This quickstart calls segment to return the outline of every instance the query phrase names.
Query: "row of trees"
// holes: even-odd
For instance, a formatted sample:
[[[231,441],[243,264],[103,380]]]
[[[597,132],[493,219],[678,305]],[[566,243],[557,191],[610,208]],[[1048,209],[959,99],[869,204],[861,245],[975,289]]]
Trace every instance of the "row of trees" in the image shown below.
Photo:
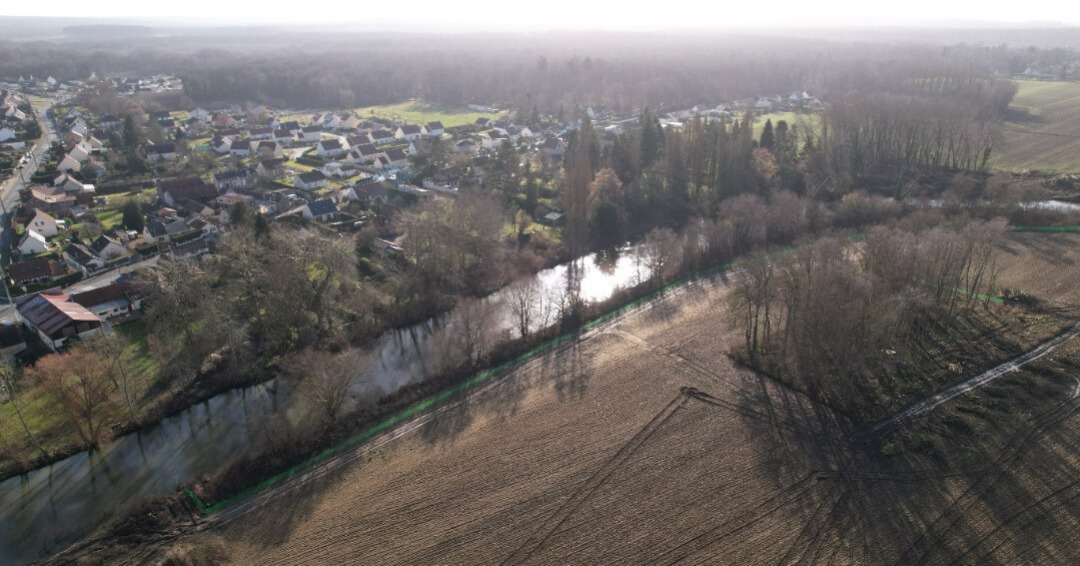
[[[939,97],[879,93],[872,95],[853,97],[835,104],[823,113],[819,146],[829,172],[845,180],[840,186],[850,186],[861,176],[899,176],[925,170],[949,170],[984,171],[989,162],[1001,116],[987,107],[982,107],[962,97],[945,96]]]

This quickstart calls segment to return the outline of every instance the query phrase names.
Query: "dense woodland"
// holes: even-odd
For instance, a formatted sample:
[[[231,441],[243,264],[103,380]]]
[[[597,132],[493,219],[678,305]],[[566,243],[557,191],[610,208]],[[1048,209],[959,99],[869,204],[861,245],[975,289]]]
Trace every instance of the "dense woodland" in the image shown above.
[[[72,43],[0,42],[0,77],[45,76],[84,78],[90,74],[169,73],[183,76],[189,97],[199,104],[254,102],[294,108],[344,108],[395,102],[412,97],[452,106],[470,103],[494,104],[519,110],[571,117],[576,107],[602,105],[623,113],[644,107],[675,108],[806,88],[831,99],[851,93],[897,92],[897,82],[962,74],[1013,76],[1033,64],[1067,64],[1076,57],[1071,51],[961,45],[945,48],[930,44],[880,44],[830,42],[822,40],[728,34],[671,36],[613,33],[553,33],[516,36],[506,34],[441,36],[378,34],[303,33],[254,28],[218,35],[180,35]]]

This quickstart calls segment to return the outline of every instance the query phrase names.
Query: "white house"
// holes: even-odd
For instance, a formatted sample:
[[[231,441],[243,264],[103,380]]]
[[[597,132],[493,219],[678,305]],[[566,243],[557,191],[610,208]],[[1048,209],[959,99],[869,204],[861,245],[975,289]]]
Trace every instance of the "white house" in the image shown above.
[[[56,168],[57,172],[75,171],[77,172],[81,170],[81,163],[70,155],[66,155],[58,164]]]
[[[66,173],[62,173],[53,179],[53,187],[58,188],[67,193],[94,192],[95,190],[94,186],[82,183],[72,177]]]
[[[226,136],[216,137],[211,141],[211,147],[216,153],[223,154],[229,152],[233,141],[232,137]]]
[[[343,144],[338,138],[328,138],[320,141],[316,149],[317,156],[333,158],[343,155],[348,149],[347,143]]]
[[[382,129],[374,130],[368,134],[373,144],[378,145],[383,145],[391,143],[395,140],[395,133]]]
[[[148,145],[145,150],[146,154],[146,161],[150,163],[157,163],[163,161],[172,161],[176,159],[177,155],[175,144],[169,143]]]
[[[272,140],[274,129],[267,127],[263,128],[253,128],[249,130],[249,138],[254,141]]]
[[[411,141],[422,138],[423,134],[421,127],[417,125],[405,124],[406,125],[399,126],[394,136],[394,138],[398,140]]]
[[[335,114],[331,113],[326,113],[323,117],[323,127],[329,129],[334,129],[340,127],[342,123],[342,119]]]
[[[283,149],[281,143],[274,141],[261,141],[258,145],[257,150],[260,156],[267,159],[277,157],[281,157],[283,154]]]
[[[300,140],[303,142],[318,142],[321,138],[321,129],[317,126],[308,126],[302,128]]]
[[[2,142],[15,139],[15,132],[12,128],[8,128],[0,128],[0,142]]]
[[[247,139],[236,139],[230,144],[229,153],[234,157],[248,157],[251,153],[251,142]]]
[[[341,189],[337,195],[338,201],[356,201],[361,200],[357,194],[354,187],[348,187]]]
[[[340,127],[350,130],[356,129],[361,123],[360,118],[355,115],[349,115],[347,119],[346,119],[341,123]]]
[[[333,200],[328,198],[324,198],[305,204],[301,209],[301,215],[306,219],[321,222],[327,222],[333,220],[337,213],[337,207]]]
[[[322,172],[317,170],[303,173],[296,175],[294,179],[294,185],[298,188],[308,190],[316,189],[325,186],[326,177]]]
[[[385,151],[384,158],[386,162],[385,167],[399,168],[404,167],[408,164],[408,157],[405,151],[399,148],[390,148]]]
[[[44,211],[37,209],[33,218],[28,223],[26,228],[35,232],[46,238],[52,237],[58,235],[58,228],[56,219]]]
[[[484,149],[493,150],[497,148],[501,144],[503,140],[509,140],[509,137],[506,133],[496,130],[491,131],[480,134],[481,145]]]
[[[75,132],[85,137],[89,131],[86,122],[81,118],[77,118],[68,130]]]
[[[349,156],[350,160],[356,163],[372,163],[378,160],[379,157],[383,155],[382,151],[377,149],[373,144],[362,144],[354,147],[350,150]]]
[[[558,138],[549,138],[541,143],[539,147],[544,154],[553,157],[562,156],[567,147],[565,142]]]
[[[19,252],[23,255],[31,255],[43,253],[47,251],[47,244],[45,236],[32,230],[28,230],[21,241],[18,247]]]
[[[249,168],[245,168],[213,174],[213,183],[216,189],[220,192],[238,188],[248,188],[255,185],[257,181],[257,176],[255,170]]]
[[[273,135],[273,140],[278,143],[283,144],[289,143],[294,141],[294,134],[290,130],[286,129],[275,129]]]
[[[118,241],[105,235],[101,235],[90,244],[89,248],[99,257],[107,261],[117,258],[129,255],[128,250]]]
[[[195,118],[200,121],[206,121],[210,118],[210,113],[204,109],[200,108],[196,108],[188,112],[189,118]]]
[[[430,122],[424,125],[424,134],[430,137],[437,137],[441,136],[446,132],[443,126],[440,121]]]
[[[267,159],[260,161],[256,168],[256,172],[260,177],[268,179],[277,179],[285,174],[284,160],[279,158],[274,159]]]
[[[81,163],[87,160],[90,154],[89,149],[83,142],[80,142],[73,146],[68,153],[73,159]]]

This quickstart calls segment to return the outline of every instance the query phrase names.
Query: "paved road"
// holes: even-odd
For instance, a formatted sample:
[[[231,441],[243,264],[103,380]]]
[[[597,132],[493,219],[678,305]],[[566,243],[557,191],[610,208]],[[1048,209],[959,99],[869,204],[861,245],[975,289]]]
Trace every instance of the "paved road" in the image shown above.
[[[29,149],[30,158],[16,169],[16,174],[0,183],[0,266],[5,266],[11,262],[11,253],[13,233],[11,226],[12,215],[19,205],[19,192],[31,184],[30,180],[44,162],[52,142],[59,140],[55,124],[46,115],[52,104],[52,99],[42,109],[35,108],[36,119],[42,128],[43,136]],[[0,321],[13,322],[17,319],[15,312],[5,293],[0,293]],[[0,273],[0,278],[6,279],[6,273]]]
[[[108,285],[112,283],[118,278],[124,275],[131,273],[143,267],[157,266],[159,256],[155,256],[148,259],[133,264],[127,265],[84,279],[65,288],[65,292],[69,294],[80,293]]]
[[[11,244],[12,232],[10,226],[10,216],[15,210],[19,203],[19,191],[29,186],[30,180],[45,160],[51,143],[59,140],[55,124],[47,118],[47,113],[52,104],[52,100],[43,108],[34,110],[38,121],[42,128],[43,135],[32,147],[30,151],[30,159],[24,163],[16,170],[16,174],[0,185],[0,220],[3,228],[0,234],[0,264],[7,265],[11,260]]]

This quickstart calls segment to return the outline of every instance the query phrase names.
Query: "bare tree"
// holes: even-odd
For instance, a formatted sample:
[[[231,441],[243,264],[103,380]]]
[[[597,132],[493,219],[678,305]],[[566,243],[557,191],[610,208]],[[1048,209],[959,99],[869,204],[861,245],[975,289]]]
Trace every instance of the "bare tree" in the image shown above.
[[[651,231],[644,242],[649,270],[652,278],[664,284],[670,281],[679,271],[682,265],[683,248],[678,236],[671,229],[662,228]]]
[[[0,367],[0,383],[12,406],[15,411],[17,417],[25,432],[30,443],[44,456],[48,455],[28,426],[17,401],[17,393],[13,382],[15,368],[7,364],[2,364]]]
[[[113,396],[113,366],[109,361],[89,351],[76,348],[64,354],[53,354],[40,359],[31,370],[43,387],[60,405],[64,416],[72,430],[87,444],[96,448],[108,439],[110,426],[115,420],[117,405]]]
[[[130,382],[127,370],[127,344],[117,333],[100,333],[83,340],[79,347],[87,350],[110,361],[114,368],[119,372],[127,410],[131,417],[135,417],[130,388]]]
[[[291,372],[300,378],[299,386],[302,394],[315,409],[326,424],[333,422],[343,414],[347,403],[352,396],[352,389],[371,368],[374,360],[370,355],[362,350],[354,348],[336,354],[308,349],[298,354],[293,358]]]
[[[526,337],[535,324],[535,320],[540,316],[541,302],[541,286],[535,275],[518,279],[507,288],[508,301],[511,314],[515,322],[521,337]]]
[[[460,302],[455,312],[456,318],[454,328],[454,332],[459,351],[465,363],[472,365],[478,364],[485,354],[490,341],[489,335],[493,321],[493,310],[487,301],[467,297]]]

